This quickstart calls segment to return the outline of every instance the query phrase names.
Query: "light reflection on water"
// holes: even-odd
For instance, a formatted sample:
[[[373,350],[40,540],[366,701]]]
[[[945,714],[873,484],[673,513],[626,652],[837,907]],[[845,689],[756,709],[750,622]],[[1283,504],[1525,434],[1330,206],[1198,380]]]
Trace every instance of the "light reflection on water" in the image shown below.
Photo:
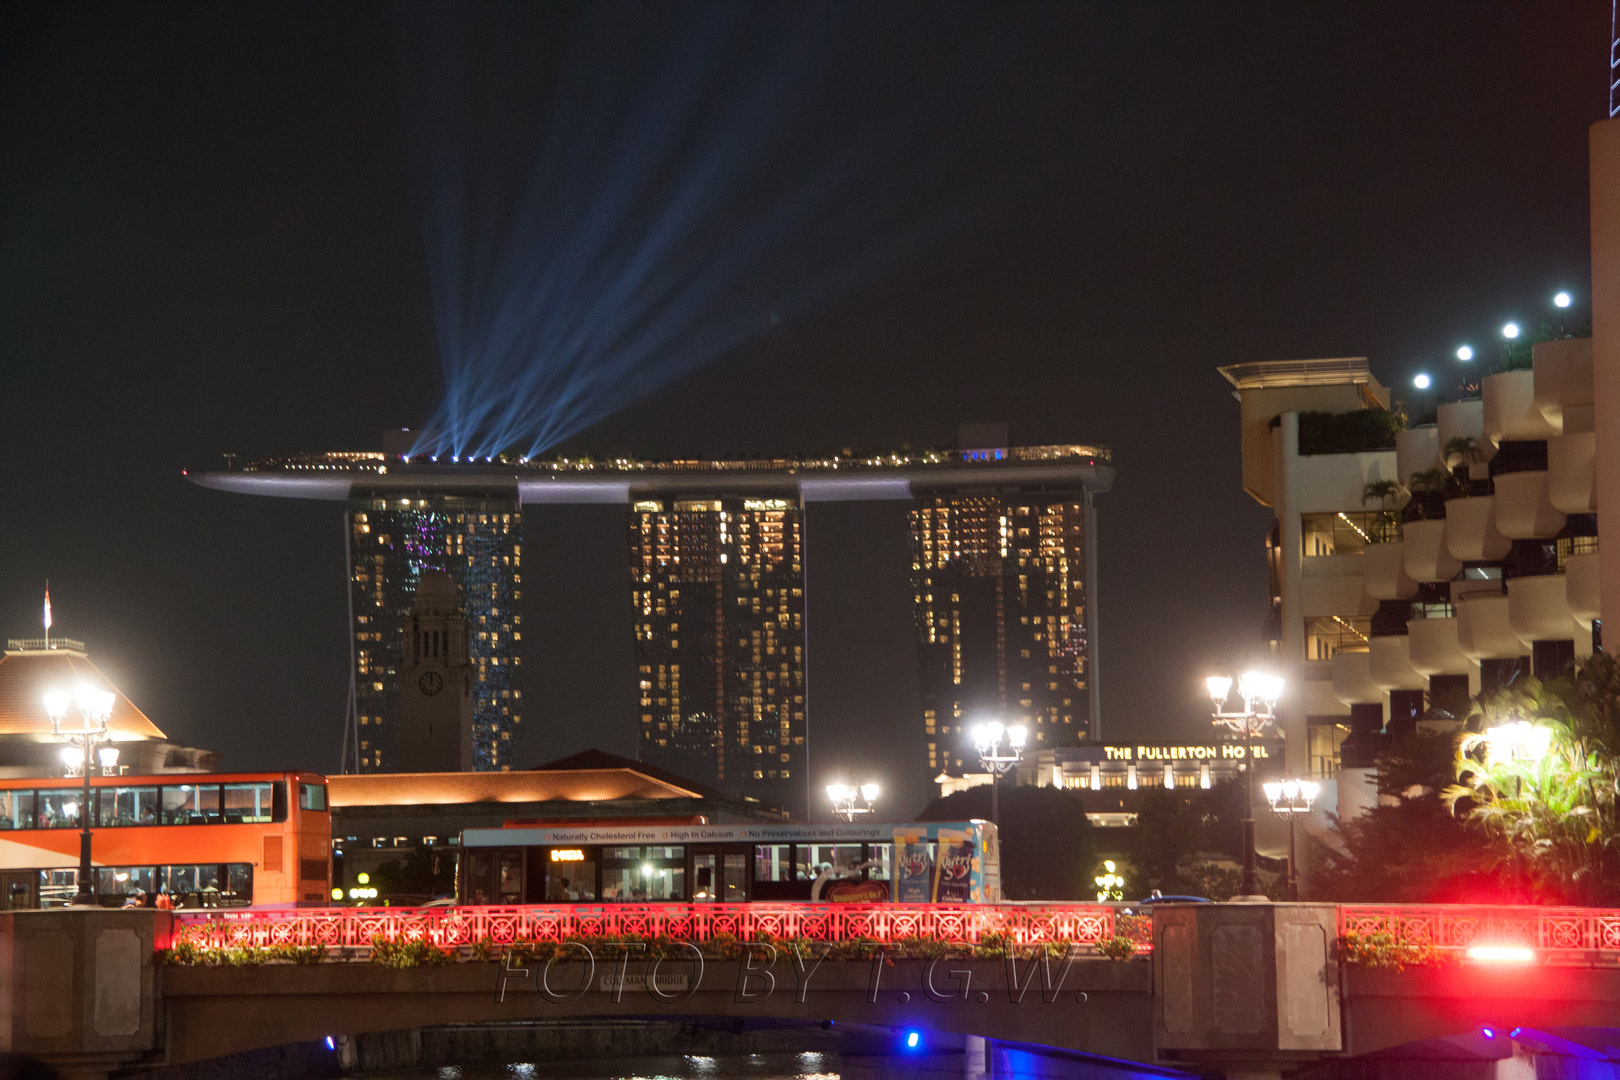
[[[688,1055],[591,1061],[515,1062],[498,1065],[452,1065],[371,1076],[371,1080],[842,1080],[834,1055],[812,1052],[770,1054]]]

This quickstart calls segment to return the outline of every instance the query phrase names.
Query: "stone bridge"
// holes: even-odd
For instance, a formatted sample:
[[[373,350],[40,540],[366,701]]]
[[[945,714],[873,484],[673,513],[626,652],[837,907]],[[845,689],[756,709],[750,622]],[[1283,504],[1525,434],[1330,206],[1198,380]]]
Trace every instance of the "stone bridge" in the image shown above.
[[[1314,904],[1203,904],[1158,907],[1133,959],[1107,959],[1097,951],[1123,928],[1113,909],[1098,906],[844,909],[805,905],[750,905],[734,912],[669,904],[635,910],[491,909],[180,913],[76,910],[0,914],[0,962],[7,970],[3,1048],[47,1061],[65,1076],[101,1077],[128,1065],[184,1064],[264,1047],[447,1024],[576,1018],[683,1017],[833,1021],[967,1035],[1090,1056],[1097,1065],[1134,1063],[1195,1074],[1363,1076],[1367,1059],[1445,1057],[1520,1068],[1536,1054],[1608,1063],[1620,1032],[1594,1039],[1593,1029],[1620,1029],[1620,913],[1565,909],[1347,908]],[[270,945],[327,945],[324,963],[161,966],[156,950],[183,941],[209,949]],[[1341,933],[1381,931],[1437,948],[1441,961],[1396,970],[1339,961]],[[374,939],[434,942],[460,952],[460,962],[400,969],[369,961]],[[582,941],[559,963],[472,958],[515,941]],[[586,947],[610,934],[627,941],[692,941],[656,964],[629,950],[590,959]],[[1048,961],[997,955],[1007,943],[1063,942]],[[762,943],[769,936],[808,938],[808,955]]]

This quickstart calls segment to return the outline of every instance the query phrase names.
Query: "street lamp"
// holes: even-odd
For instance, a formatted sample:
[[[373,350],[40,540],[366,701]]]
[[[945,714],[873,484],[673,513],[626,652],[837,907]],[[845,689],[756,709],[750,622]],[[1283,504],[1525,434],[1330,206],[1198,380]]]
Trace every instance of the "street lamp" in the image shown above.
[[[1307,780],[1285,780],[1278,782],[1268,782],[1263,785],[1263,789],[1273,812],[1287,818],[1289,828],[1288,883],[1289,900],[1298,901],[1298,884],[1295,842],[1295,815],[1309,812],[1314,801],[1320,793],[1320,784]]]
[[[1103,864],[1104,873],[1094,878],[1097,888],[1097,899],[1099,903],[1121,900],[1123,895],[1123,887],[1126,883],[1123,875],[1117,872],[1116,863],[1112,860],[1105,860]]]
[[[1020,762],[1027,737],[1027,728],[1021,725],[1007,727],[997,720],[973,726],[970,734],[982,767],[992,774],[992,799],[991,822],[999,825],[999,778]]]
[[[858,786],[850,784],[839,783],[829,784],[826,789],[827,794],[833,805],[834,813],[849,822],[853,822],[857,816],[873,813],[875,809],[875,803],[880,793],[879,784],[869,782]]]
[[[83,795],[78,811],[81,826],[80,843],[80,861],[74,906],[94,906],[95,900],[91,882],[92,867],[91,856],[92,837],[91,822],[94,814],[90,778],[98,744],[107,741],[110,717],[115,701],[114,693],[81,684],[71,696],[63,690],[53,690],[45,695],[44,704],[56,737],[69,744],[63,755],[71,768],[75,762],[69,760],[71,750],[83,780]],[[63,727],[68,715],[70,702],[75,705],[79,718],[79,724]],[[111,758],[99,757],[104,770],[116,764],[116,755]]]
[[[1212,715],[1214,724],[1229,728],[1240,735],[1245,745],[1245,797],[1243,827],[1243,873],[1241,899],[1262,899],[1257,875],[1253,810],[1254,754],[1253,739],[1276,720],[1275,709],[1283,691],[1283,678],[1255,670],[1240,675],[1237,684],[1237,694],[1242,703],[1241,711],[1225,712],[1225,705],[1232,691],[1233,679],[1222,676],[1211,676],[1205,681],[1214,706]]]

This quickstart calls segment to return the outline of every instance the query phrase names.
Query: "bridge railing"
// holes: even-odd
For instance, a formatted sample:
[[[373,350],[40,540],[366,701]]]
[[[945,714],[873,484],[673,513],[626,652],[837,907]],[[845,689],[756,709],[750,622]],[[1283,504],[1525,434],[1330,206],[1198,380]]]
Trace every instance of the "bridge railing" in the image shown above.
[[[174,942],[208,948],[324,945],[332,949],[369,949],[377,937],[390,942],[425,940],[444,948],[609,937],[645,939],[664,937],[701,943],[726,934],[745,941],[765,938],[896,943],[911,939],[974,946],[993,933],[1020,945],[1069,942],[1091,949],[1116,935],[1116,908],[1107,905],[749,904],[648,904],[419,908],[368,908],[175,911]]]
[[[1620,964],[1620,910],[1590,908],[1443,904],[1439,905],[1340,905],[1339,910],[1339,934],[1390,933],[1400,942],[1432,946],[1441,951],[1463,953],[1477,945],[1517,945],[1532,948],[1542,962]]]

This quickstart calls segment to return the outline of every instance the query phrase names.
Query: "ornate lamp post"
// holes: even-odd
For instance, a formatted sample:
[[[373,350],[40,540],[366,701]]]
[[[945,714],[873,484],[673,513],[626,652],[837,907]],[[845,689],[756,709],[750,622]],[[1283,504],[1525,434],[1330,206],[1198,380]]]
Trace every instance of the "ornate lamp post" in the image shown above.
[[[853,822],[857,816],[873,813],[875,809],[875,803],[880,793],[879,784],[869,782],[858,786],[841,783],[829,784],[826,789],[827,794],[833,805],[834,813],[849,822]]]
[[[1263,789],[1273,812],[1286,817],[1289,828],[1288,876],[1287,880],[1289,899],[1296,902],[1299,898],[1295,842],[1295,815],[1309,812],[1315,799],[1320,793],[1320,784],[1307,780],[1286,780],[1278,782],[1263,783]]]
[[[63,758],[72,767],[76,762],[83,779],[83,796],[79,807],[80,833],[80,862],[74,906],[95,906],[95,896],[92,884],[92,841],[91,824],[94,813],[90,775],[97,759],[97,745],[107,740],[109,719],[115,702],[114,693],[80,685],[72,696],[58,689],[45,694],[44,704],[56,737],[68,744]],[[109,758],[104,750],[99,759],[105,771],[115,766],[116,752]],[[79,722],[65,726],[70,702],[76,706]]]
[[[991,821],[999,826],[999,781],[1002,775],[1020,763],[1028,729],[1020,725],[1006,727],[997,720],[975,726],[970,733],[982,767],[992,774],[992,798]]]
[[[1282,694],[1284,684],[1280,677],[1250,670],[1240,676],[1237,685],[1237,694],[1242,703],[1241,711],[1224,711],[1232,690],[1233,679],[1222,676],[1211,676],[1205,682],[1214,705],[1213,721],[1216,725],[1228,727],[1242,737],[1244,744],[1245,799],[1243,825],[1243,875],[1240,899],[1262,899],[1256,867],[1254,802],[1254,738],[1276,720],[1275,707]]]

